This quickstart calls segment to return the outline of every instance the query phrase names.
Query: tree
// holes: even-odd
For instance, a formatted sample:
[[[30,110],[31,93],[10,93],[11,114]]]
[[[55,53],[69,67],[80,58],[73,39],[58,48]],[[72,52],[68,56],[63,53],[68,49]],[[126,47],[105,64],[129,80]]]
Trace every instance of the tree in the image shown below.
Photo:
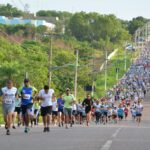
[[[138,28],[143,26],[143,25],[149,21],[149,19],[144,18],[140,16],[135,18],[133,18],[130,22],[129,20],[128,27],[129,33],[133,35]]]
[[[13,17],[18,17],[23,16],[23,12],[22,11],[17,9],[18,8],[11,6],[13,5],[8,4],[6,5],[0,5],[0,16]]]
[[[95,44],[92,45],[95,45],[98,49],[98,41],[101,39],[105,41],[108,37],[109,38],[111,43],[116,44],[120,44],[125,40],[129,39],[130,35],[129,37],[128,31],[124,27],[119,19],[118,19],[113,15],[101,15],[97,13],[91,13],[79,12],[81,13],[77,13],[72,16],[68,25],[66,29],[67,32],[65,33],[68,35],[74,36],[77,40],[82,41],[87,41]]]
[[[37,12],[36,15],[40,17],[57,17],[61,20],[63,20],[71,17],[73,15],[70,13],[65,11],[61,11],[49,10],[45,11],[47,10],[41,10]]]

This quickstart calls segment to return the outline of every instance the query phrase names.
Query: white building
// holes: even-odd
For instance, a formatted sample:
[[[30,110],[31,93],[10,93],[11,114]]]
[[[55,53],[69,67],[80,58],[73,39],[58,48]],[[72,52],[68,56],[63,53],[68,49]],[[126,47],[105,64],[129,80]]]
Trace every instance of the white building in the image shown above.
[[[53,30],[55,28],[55,24],[47,22],[44,20],[33,20],[29,19],[17,18],[9,18],[4,16],[0,16],[0,24],[9,25],[20,25],[18,24],[22,25],[29,24],[36,26],[36,27],[44,25],[42,26],[45,26],[49,28],[47,29]]]

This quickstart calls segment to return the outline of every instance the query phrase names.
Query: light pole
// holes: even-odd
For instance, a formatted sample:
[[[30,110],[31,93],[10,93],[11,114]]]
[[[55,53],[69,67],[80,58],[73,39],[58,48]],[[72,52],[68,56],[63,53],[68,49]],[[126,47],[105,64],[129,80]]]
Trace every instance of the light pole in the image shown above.
[[[124,53],[125,57],[124,68],[125,72],[127,69],[127,51],[125,49],[125,55]]]
[[[106,48],[105,51],[105,82],[104,86],[105,88],[105,92],[107,89],[107,61],[108,53]]]
[[[29,76],[27,71],[25,74],[25,75],[26,80]]]
[[[117,51],[117,59],[116,72],[116,79],[118,83],[119,77],[119,66],[118,68],[119,60],[119,55]]]
[[[79,50],[76,50],[76,58],[75,71],[75,80],[74,91],[75,101],[77,97],[77,89],[78,75],[78,62],[79,54]]]
[[[48,85],[51,86],[51,82],[52,74],[51,70],[52,64],[52,35],[50,35],[50,46],[48,54],[48,72],[49,70],[48,75]]]

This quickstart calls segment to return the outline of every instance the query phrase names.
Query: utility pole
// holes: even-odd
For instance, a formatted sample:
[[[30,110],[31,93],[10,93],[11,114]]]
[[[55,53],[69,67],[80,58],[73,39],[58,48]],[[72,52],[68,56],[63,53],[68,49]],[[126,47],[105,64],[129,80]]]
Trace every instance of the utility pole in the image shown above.
[[[127,50],[125,49],[124,51],[125,55],[124,53],[125,57],[124,68],[125,72],[127,69]]]
[[[51,82],[52,74],[51,70],[52,64],[52,33],[50,36],[50,46],[48,54],[48,72],[49,70],[48,75],[48,85],[51,86]]]
[[[118,83],[119,75],[119,66],[118,68],[119,60],[119,55],[117,51],[117,60],[116,73],[116,79]]]
[[[75,71],[75,82],[74,91],[75,101],[77,97],[77,89],[78,75],[78,64],[79,54],[79,50],[76,50],[76,58]]]
[[[127,50],[125,48],[124,53],[124,69],[126,72],[127,68]],[[136,42],[136,37],[135,39],[135,44]],[[126,40],[126,44],[127,46],[127,42]]]
[[[25,73],[25,77],[26,79],[30,76],[28,76],[28,72]]]
[[[91,94],[93,98],[94,94],[94,90],[95,80],[95,71],[94,73],[95,69],[95,68],[94,64],[95,66],[94,58],[94,49],[92,52],[93,62],[92,71],[93,69],[92,80],[92,90]]]
[[[105,88],[105,92],[107,89],[107,62],[108,58],[107,60],[108,54],[107,49],[105,49],[105,86],[104,84]]]

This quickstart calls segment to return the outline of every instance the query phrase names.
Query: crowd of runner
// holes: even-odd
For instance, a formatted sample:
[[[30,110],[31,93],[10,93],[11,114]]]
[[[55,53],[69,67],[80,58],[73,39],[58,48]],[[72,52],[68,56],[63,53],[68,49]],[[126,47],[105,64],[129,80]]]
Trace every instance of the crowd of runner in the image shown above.
[[[124,119],[125,120],[129,117],[129,113],[131,113],[132,119],[140,125],[143,108],[142,102],[146,94],[150,89],[150,53],[146,48],[141,54],[137,60],[132,64],[130,68],[126,73],[120,80],[118,84],[113,87],[112,89],[108,90],[105,97],[97,99],[88,94],[86,98],[77,100],[76,100],[68,87],[65,92],[56,97],[54,90],[47,85],[43,86],[45,87],[39,91],[31,85],[29,79],[24,79],[24,86],[18,89],[13,86],[13,82],[11,80],[7,81],[7,86],[1,89],[2,103],[5,125],[7,135],[10,135],[10,129],[12,128],[16,129],[17,127],[24,126],[24,132],[28,133],[31,127],[38,125],[40,121],[40,116],[42,116],[43,125],[44,127],[43,132],[50,132],[50,125],[61,127],[65,127],[67,129],[75,124],[83,125],[89,126],[91,122],[97,125],[102,124],[104,125],[110,123],[116,124]],[[15,125],[17,121],[17,126]]]

